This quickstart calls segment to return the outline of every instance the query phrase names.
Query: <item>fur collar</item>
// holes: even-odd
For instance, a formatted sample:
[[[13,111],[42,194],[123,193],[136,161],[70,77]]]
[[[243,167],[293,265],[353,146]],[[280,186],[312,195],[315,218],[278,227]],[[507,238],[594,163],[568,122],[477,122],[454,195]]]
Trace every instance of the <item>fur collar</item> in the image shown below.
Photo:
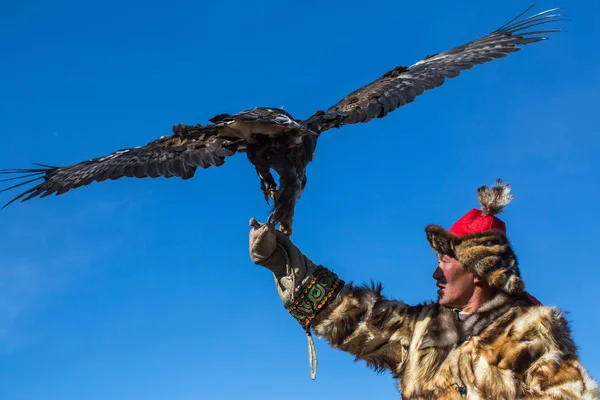
[[[429,324],[419,347],[421,350],[430,347],[450,347],[461,344],[473,336],[477,336],[487,327],[513,307],[519,305],[532,305],[533,303],[524,296],[520,296],[510,295],[499,290],[495,297],[482,305],[476,312],[459,316],[459,310],[442,306],[438,304],[433,318]]]

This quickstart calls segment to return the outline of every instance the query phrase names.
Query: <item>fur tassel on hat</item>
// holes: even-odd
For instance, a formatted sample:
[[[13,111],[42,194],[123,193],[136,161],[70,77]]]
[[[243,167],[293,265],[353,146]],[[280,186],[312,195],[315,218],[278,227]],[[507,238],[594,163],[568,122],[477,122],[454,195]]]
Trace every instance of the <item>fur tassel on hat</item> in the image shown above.
[[[503,183],[501,179],[497,179],[495,184],[491,188],[485,185],[478,187],[477,194],[478,201],[482,208],[483,216],[494,215],[501,213],[506,205],[513,201],[514,195],[510,193],[510,183]]]

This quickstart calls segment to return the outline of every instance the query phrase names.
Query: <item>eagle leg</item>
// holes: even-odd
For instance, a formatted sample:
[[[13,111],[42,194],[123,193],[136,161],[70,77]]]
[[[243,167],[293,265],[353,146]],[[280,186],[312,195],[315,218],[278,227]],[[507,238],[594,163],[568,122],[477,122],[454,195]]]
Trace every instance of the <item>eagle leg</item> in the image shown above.
[[[269,198],[273,199],[274,202],[277,188],[277,185],[272,175],[268,170],[264,171],[257,168],[257,172],[259,176],[260,180],[260,187],[264,194],[265,201],[270,205]]]
[[[279,230],[283,233],[288,236],[291,236],[292,232],[292,225],[290,221],[281,221],[279,228]]]
[[[275,213],[271,213],[267,219],[267,223],[272,225],[275,226],[279,225],[278,230],[288,236],[291,236],[292,232],[292,222],[290,221],[283,220],[278,223],[275,218]]]

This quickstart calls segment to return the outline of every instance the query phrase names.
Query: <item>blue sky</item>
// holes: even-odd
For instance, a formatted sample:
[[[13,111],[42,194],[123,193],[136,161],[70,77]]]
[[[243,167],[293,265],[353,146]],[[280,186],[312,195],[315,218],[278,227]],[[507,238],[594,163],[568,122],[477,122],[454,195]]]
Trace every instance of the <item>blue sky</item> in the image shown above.
[[[4,400],[103,399],[295,399],[357,398],[397,399],[394,381],[389,375],[378,375],[320,340],[315,341],[320,363],[317,381],[310,381],[305,337],[299,325],[283,310],[269,272],[250,263],[247,250],[248,218],[265,219],[268,213],[254,169],[239,155],[220,168],[200,171],[193,180],[123,180],[96,184],[61,195],[14,205],[0,212],[0,398]],[[536,7],[538,11],[558,6],[572,21],[561,25],[569,30],[506,58],[472,69],[381,120],[324,133],[308,173],[308,186],[297,208],[293,239],[309,257],[355,282],[382,281],[385,294],[413,303],[433,299],[435,258],[422,229],[431,222],[448,227],[476,204],[475,189],[500,177],[511,183],[516,198],[503,215],[528,288],[539,300],[567,311],[582,360],[594,377],[600,378],[597,338],[600,330],[595,310],[600,276],[597,253],[600,142],[597,134],[600,64],[596,41],[600,32],[600,5],[595,1],[543,2]],[[65,165],[147,142],[170,133],[173,123],[203,124],[214,115],[259,106],[283,106],[299,119],[328,106],[397,65],[409,65],[428,55],[467,42],[498,28],[528,6],[529,2],[381,2],[333,1],[325,2],[223,1],[209,5],[190,1],[80,2],[60,0],[3,3],[0,19],[0,136],[0,167],[26,167],[32,162]]]

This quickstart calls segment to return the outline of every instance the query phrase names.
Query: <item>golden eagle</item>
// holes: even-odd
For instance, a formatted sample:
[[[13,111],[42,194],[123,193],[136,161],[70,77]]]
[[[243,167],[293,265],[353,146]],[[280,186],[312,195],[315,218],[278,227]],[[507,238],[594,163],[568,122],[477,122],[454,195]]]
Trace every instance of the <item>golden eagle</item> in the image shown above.
[[[115,180],[124,177],[146,178],[175,177],[186,179],[193,177],[197,169],[223,165],[225,158],[238,153],[246,153],[248,160],[255,166],[266,201],[272,198],[274,202],[268,221],[279,226],[281,230],[291,235],[295,204],[306,184],[306,166],[313,158],[318,138],[322,132],[348,124],[366,123],[375,118],[381,118],[398,108],[412,102],[425,91],[441,86],[447,78],[457,77],[460,72],[520,50],[519,46],[547,39],[541,35],[561,30],[536,30],[531,28],[562,20],[554,8],[520,19],[532,6],[501,27],[485,36],[447,51],[430,56],[410,66],[398,66],[366,85],[351,93],[325,111],[318,111],[307,119],[298,120],[282,109],[257,107],[234,115],[222,114],[211,118],[206,126],[174,125],[172,136],[162,137],[143,146],[123,149],[105,156],[59,168],[35,163],[40,168],[0,170],[1,174],[19,174],[3,180],[27,179],[2,191],[8,190],[42,179],[42,182],[22,193],[8,203],[3,208],[17,200],[25,201],[38,196],[58,195],[96,181]],[[275,170],[279,176],[279,187],[270,171]]]

